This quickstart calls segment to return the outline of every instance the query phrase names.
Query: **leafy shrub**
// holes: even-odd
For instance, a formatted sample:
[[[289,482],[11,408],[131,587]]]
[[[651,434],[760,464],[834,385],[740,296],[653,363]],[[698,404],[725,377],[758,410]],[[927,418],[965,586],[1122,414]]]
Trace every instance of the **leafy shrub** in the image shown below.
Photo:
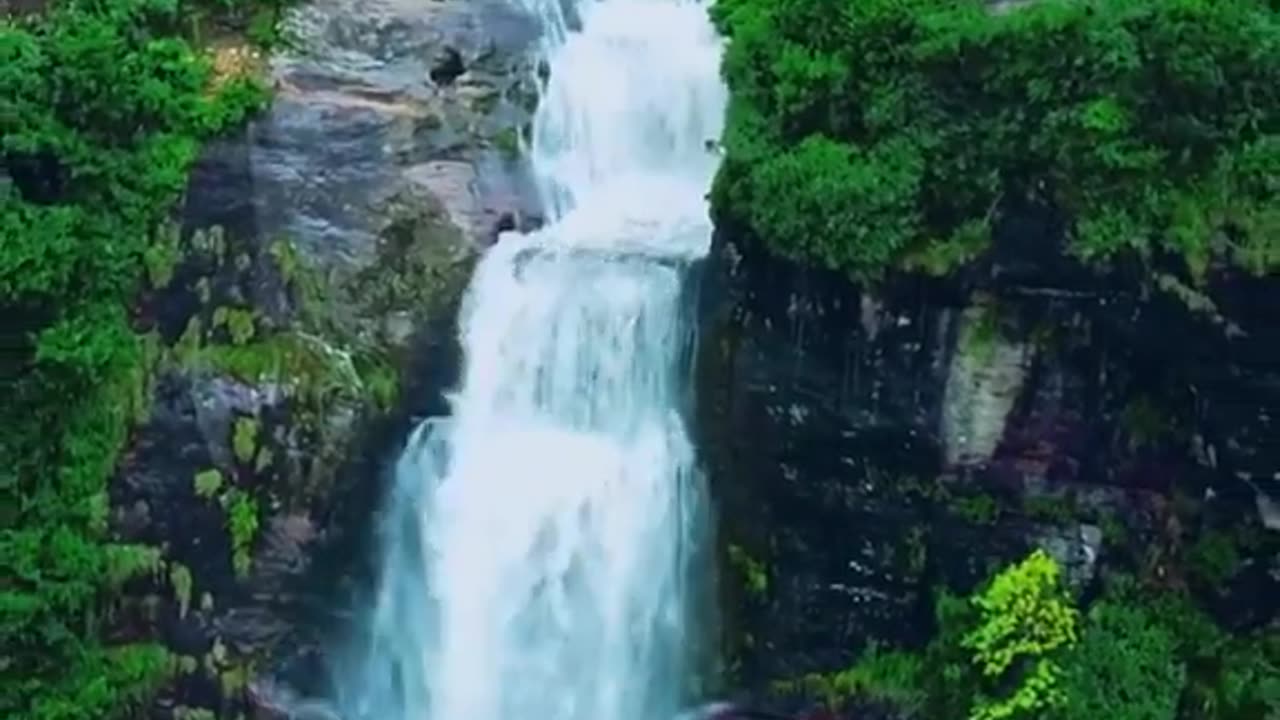
[[[1063,684],[1064,705],[1054,717],[1059,720],[1171,720],[1175,717],[1186,674],[1185,663],[1178,657],[1175,639],[1149,606],[1107,599],[1097,604],[1089,611],[1080,644],[1064,659]]]
[[[995,720],[1013,717],[1032,717],[1062,703],[1063,697],[1059,687],[1061,667],[1054,655],[1076,641],[1078,613],[1067,599],[1060,580],[1060,569],[1056,561],[1040,549],[1023,560],[997,574],[988,587],[972,600],[981,613],[977,626],[964,637],[963,645],[970,649],[984,679],[999,689],[997,696],[980,693],[969,715],[976,720]]]
[[[246,577],[250,569],[252,548],[259,525],[258,513],[259,509],[256,499],[243,490],[234,487],[221,499],[227,516],[227,527],[231,542],[233,567],[237,576]]]
[[[129,324],[128,306],[144,274],[164,280],[165,255],[150,243],[169,239],[162,228],[203,140],[241,121],[265,100],[265,91],[250,77],[228,78],[213,89],[209,62],[179,35],[179,5],[163,0],[68,0],[41,15],[0,20],[0,328],[4,352],[0,377],[0,502],[6,520],[0,540],[0,716],[38,720],[111,716],[141,699],[168,667],[161,650],[152,646],[102,647],[97,638],[97,610],[127,574],[154,567],[154,557],[108,543],[106,484],[132,423],[147,401],[147,352]]]
[[[1122,253],[1174,252],[1198,275],[1215,256],[1260,273],[1280,266],[1280,211],[1272,200],[1280,190],[1280,12],[1263,0],[1042,0],[1004,12],[992,12],[985,0],[719,0],[711,13],[729,43],[723,67],[732,95],[724,136],[726,156],[712,194],[718,218],[744,224],[777,252],[872,280],[897,264],[944,272],[948,263],[967,260],[1006,210],[1017,207],[1039,208],[1068,216],[1070,248],[1083,259],[1103,261]]]

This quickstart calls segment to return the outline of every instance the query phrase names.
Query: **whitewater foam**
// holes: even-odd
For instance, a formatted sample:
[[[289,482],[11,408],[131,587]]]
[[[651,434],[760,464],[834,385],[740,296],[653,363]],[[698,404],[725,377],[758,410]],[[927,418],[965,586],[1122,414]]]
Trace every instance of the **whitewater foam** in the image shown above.
[[[718,138],[726,95],[719,76],[720,44],[700,3],[677,0],[589,0],[568,7],[557,0],[529,0],[527,8],[542,20],[550,76],[541,98],[528,151],[549,222],[535,233],[506,233],[476,268],[460,317],[466,370],[449,417],[429,420],[414,433],[400,458],[386,519],[381,587],[359,664],[342,683],[344,713],[354,718],[397,720],[667,720],[676,714],[689,668],[690,600],[698,569],[691,565],[705,533],[705,494],[681,413],[692,332],[685,289],[690,261],[706,253],[710,235],[705,195],[718,160],[706,141]]]

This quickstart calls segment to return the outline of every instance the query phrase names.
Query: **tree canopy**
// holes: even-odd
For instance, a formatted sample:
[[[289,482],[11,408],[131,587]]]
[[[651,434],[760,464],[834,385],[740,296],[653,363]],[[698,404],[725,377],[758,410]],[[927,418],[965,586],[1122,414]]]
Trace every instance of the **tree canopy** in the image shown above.
[[[732,96],[724,140],[727,155],[712,195],[717,217],[743,226],[783,255],[873,280],[894,267],[920,267],[942,273],[984,250],[1002,214],[1008,207],[1044,207],[1067,218],[1067,247],[1082,260],[1099,263],[1126,255],[1174,254],[1194,280],[1217,262],[1264,273],[1280,263],[1280,60],[1280,8],[1267,0],[1045,0],[996,9],[983,0],[718,0],[712,15],[729,42],[723,68]]]

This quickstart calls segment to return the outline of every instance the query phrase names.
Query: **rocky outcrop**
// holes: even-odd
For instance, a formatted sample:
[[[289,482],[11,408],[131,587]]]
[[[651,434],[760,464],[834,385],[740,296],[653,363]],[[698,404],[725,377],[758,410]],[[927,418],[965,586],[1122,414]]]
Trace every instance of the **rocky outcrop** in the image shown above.
[[[697,427],[720,513],[728,649],[738,685],[765,694],[772,682],[847,667],[869,640],[912,646],[931,632],[933,594],[943,586],[966,591],[997,567],[1039,545],[1064,562],[1072,585],[1085,594],[1104,563],[1168,584],[1187,584],[1234,625],[1253,625],[1273,614],[1280,569],[1277,538],[1255,507],[1274,507],[1280,456],[1272,423],[1280,410],[1280,340],[1262,308],[1280,308],[1280,283],[1219,272],[1200,292],[1170,271],[1087,268],[1058,253],[1044,228],[1006,228],[989,258],[944,279],[898,275],[874,289],[773,256],[743,234],[722,227],[706,272]]]
[[[536,98],[536,22],[505,2],[366,0],[319,0],[297,9],[285,24],[288,50],[262,61],[275,89],[274,103],[241,134],[210,146],[193,174],[181,219],[157,247],[148,290],[137,305],[137,326],[152,331],[154,401],[150,416],[140,425],[112,490],[113,529],[121,539],[159,548],[163,560],[152,577],[133,581],[115,621],[117,637],[159,638],[173,655],[174,681],[160,693],[148,716],[172,720],[271,715],[282,694],[323,690],[326,671],[318,647],[342,622],[333,609],[362,569],[361,537],[381,490],[381,468],[415,417],[440,412],[459,357],[453,324],[471,265],[498,233],[538,223],[520,150]],[[223,47],[218,62],[256,62],[251,52]]]

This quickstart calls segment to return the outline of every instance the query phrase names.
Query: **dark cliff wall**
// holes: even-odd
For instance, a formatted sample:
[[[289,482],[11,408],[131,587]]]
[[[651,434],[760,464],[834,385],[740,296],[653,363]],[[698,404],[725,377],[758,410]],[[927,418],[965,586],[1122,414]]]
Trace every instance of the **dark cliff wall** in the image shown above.
[[[1275,612],[1277,519],[1271,497],[1280,497],[1280,323],[1280,283],[1274,279],[1219,275],[1203,292],[1192,291],[1169,275],[1123,267],[1103,274],[1078,265],[1034,238],[1052,235],[1043,227],[1007,227],[990,260],[945,279],[895,276],[874,290],[855,286],[844,277],[783,261],[724,228],[717,237],[703,288],[704,323],[698,370],[698,436],[720,515],[727,653],[734,685],[764,693],[773,681],[846,667],[869,641],[916,644],[931,631],[932,595],[943,586],[967,590],[991,571],[1035,546],[1045,547],[1067,564],[1074,586],[1086,593],[1101,564],[1175,585],[1187,584],[1234,626],[1258,623]],[[1234,548],[1229,568],[1206,561],[1198,546],[1207,539]]]

